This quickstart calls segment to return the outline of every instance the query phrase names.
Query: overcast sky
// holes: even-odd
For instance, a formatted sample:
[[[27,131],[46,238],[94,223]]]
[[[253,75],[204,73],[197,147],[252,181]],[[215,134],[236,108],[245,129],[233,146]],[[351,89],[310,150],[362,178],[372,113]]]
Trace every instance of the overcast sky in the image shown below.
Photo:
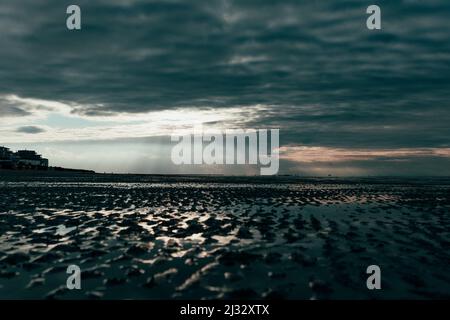
[[[77,1],[43,0],[1,0],[0,8],[0,144],[13,148],[32,148],[49,158],[52,165],[118,172],[164,173],[255,173],[241,168],[177,167],[170,164],[171,143],[168,135],[177,129],[201,123],[214,128],[280,128],[281,158],[280,172],[307,175],[450,175],[450,0],[335,1],[261,0],[150,1],[128,0]],[[69,31],[66,27],[66,6],[77,3],[82,9],[82,31]],[[382,30],[372,31],[366,28],[366,7],[377,3],[382,9]]]

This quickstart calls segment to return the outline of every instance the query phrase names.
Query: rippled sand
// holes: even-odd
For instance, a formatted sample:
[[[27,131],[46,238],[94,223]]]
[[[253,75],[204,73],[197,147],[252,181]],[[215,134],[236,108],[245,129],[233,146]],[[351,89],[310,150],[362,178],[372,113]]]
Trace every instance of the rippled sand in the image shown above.
[[[154,299],[173,298],[194,299],[203,298],[272,299],[277,298],[300,299],[345,299],[450,298],[450,202],[449,183],[427,182],[428,183],[351,181],[258,181],[221,178],[219,183],[212,183],[213,178],[192,180],[171,178],[166,184],[161,177],[156,182],[115,178],[114,182],[98,182],[94,179],[37,179],[29,181],[0,178],[0,298],[55,298]],[[381,266],[382,290],[369,291],[366,287],[366,267],[373,264]],[[66,285],[66,268],[73,263],[82,269],[82,290],[67,290]]]

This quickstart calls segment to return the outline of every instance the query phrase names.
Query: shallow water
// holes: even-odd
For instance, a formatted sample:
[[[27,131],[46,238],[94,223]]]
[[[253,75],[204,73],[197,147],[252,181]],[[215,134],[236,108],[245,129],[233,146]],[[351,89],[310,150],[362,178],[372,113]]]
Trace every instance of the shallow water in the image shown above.
[[[450,298],[449,250],[450,246],[449,185],[433,183],[420,184],[403,183],[387,184],[362,181],[342,182],[262,183],[212,182],[173,181],[169,182],[105,182],[78,180],[60,182],[56,179],[38,179],[25,181],[0,181],[0,298],[100,298],[109,299],[218,298],[257,299],[266,298],[309,299],[415,299]],[[366,286],[366,268],[373,264],[381,266],[382,290],[368,290]],[[71,263],[81,267],[82,290],[66,289],[66,269]]]

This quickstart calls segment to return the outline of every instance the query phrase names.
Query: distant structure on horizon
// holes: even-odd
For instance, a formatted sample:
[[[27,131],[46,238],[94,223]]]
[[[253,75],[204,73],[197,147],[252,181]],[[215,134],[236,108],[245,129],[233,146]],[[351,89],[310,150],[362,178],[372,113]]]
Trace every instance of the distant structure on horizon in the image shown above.
[[[40,169],[47,170],[49,166],[49,160],[43,157],[32,150],[18,150],[17,152],[13,152],[8,148],[0,146],[0,169]]]

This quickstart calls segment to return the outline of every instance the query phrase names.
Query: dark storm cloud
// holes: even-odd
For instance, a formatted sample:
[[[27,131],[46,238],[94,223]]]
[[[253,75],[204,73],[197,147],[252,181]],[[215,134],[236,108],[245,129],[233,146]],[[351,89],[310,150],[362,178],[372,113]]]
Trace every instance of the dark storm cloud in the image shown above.
[[[300,1],[296,0],[272,1],[118,1],[76,1],[82,8],[82,31],[70,32],[65,27],[65,9],[69,3],[58,1],[30,0],[26,1],[3,1],[0,5],[0,46],[0,94],[15,94],[20,96],[78,103],[73,113],[102,116],[117,112],[141,112],[187,106],[209,106],[218,108],[262,104],[270,106],[252,125],[258,127],[282,127],[282,143],[351,147],[436,147],[449,146],[450,58],[450,2],[445,0],[419,1],[376,1],[382,8],[382,31],[370,31],[365,28],[366,8],[374,1]]]
[[[25,126],[18,128],[16,131],[21,133],[34,134],[45,132],[45,130],[39,127],[35,126]]]
[[[0,111],[1,109],[0,116],[1,117],[16,117],[29,115],[30,113],[20,108],[21,107],[6,105],[0,105]]]
[[[24,108],[21,103],[14,102],[4,98],[0,97],[0,118],[3,117],[17,117],[30,115],[31,113]]]

